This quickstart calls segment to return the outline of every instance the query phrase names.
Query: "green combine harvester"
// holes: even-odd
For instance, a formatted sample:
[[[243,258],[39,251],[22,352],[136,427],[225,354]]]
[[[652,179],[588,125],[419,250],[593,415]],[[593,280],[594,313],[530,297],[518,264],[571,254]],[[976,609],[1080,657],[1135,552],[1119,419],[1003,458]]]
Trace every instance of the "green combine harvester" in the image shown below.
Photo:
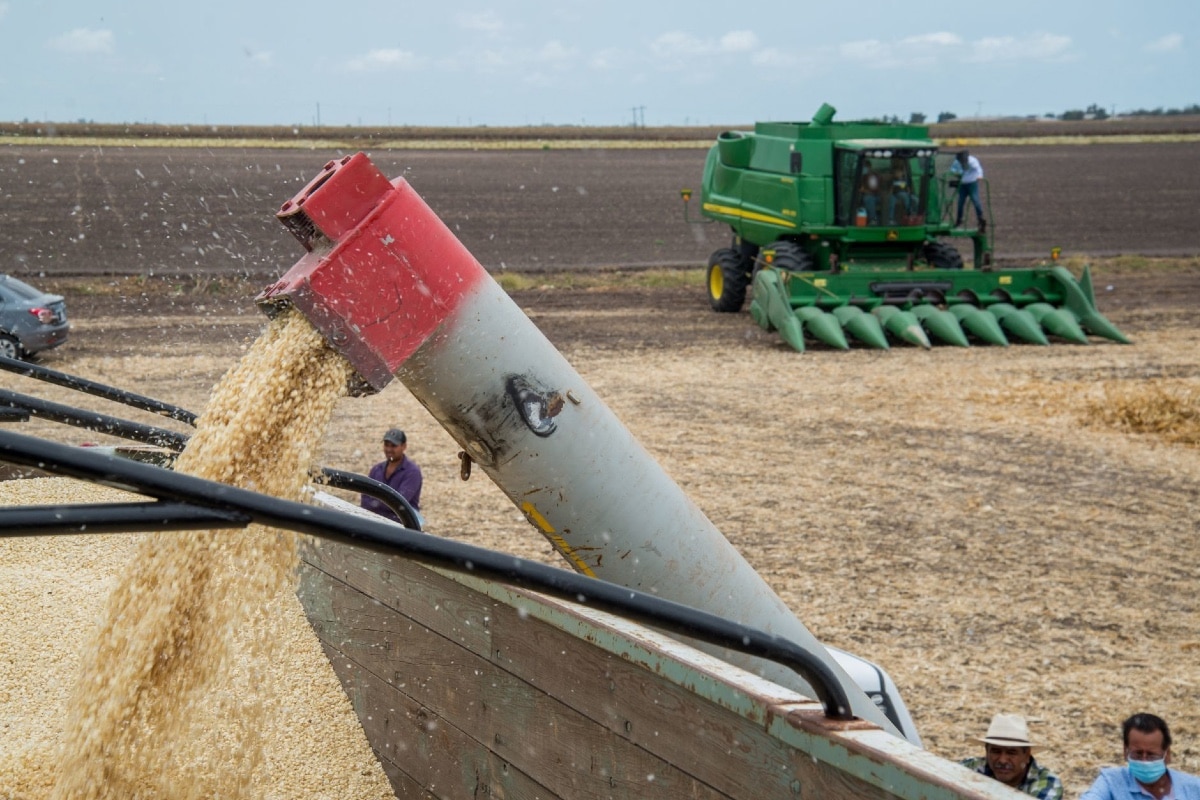
[[[808,123],[760,121],[752,132],[722,132],[707,156],[702,185],[702,215],[731,226],[732,246],[715,251],[709,259],[707,284],[712,308],[719,312],[740,312],[750,290],[750,314],[764,330],[777,330],[794,349],[803,351],[808,340],[847,350],[852,340],[869,347],[887,349],[894,340],[929,348],[932,342],[961,346],[975,342],[1002,345],[1015,341],[1046,345],[1052,337],[1083,344],[1093,335],[1122,343],[1130,341],[1096,309],[1089,268],[1078,278],[1057,263],[1035,268],[996,268],[992,262],[992,228],[985,217],[973,229],[953,225],[959,175],[950,168],[956,154],[941,154],[925,126],[868,122],[833,122],[835,109],[825,103]],[[972,263],[968,268],[954,240],[972,245]],[[984,180],[981,192],[987,218],[991,212]],[[685,219],[691,191],[684,189]]]

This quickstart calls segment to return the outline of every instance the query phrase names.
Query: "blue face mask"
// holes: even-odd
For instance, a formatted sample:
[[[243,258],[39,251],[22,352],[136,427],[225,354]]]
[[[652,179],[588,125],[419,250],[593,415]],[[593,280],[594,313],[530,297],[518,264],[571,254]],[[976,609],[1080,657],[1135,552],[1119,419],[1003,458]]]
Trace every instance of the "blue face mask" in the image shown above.
[[[1164,775],[1166,768],[1165,761],[1162,759],[1151,761],[1144,761],[1128,760],[1128,766],[1132,777],[1140,783],[1147,785],[1152,784]]]

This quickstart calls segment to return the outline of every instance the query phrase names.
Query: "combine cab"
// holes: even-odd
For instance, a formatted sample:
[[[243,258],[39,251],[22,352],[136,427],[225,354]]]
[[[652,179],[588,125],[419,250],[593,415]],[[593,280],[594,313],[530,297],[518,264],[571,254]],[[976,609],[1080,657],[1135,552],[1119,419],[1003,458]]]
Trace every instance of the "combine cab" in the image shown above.
[[[740,312],[750,290],[752,318],[765,330],[777,330],[797,351],[813,340],[844,350],[854,341],[872,348],[888,348],[893,341],[930,347],[933,342],[967,347],[975,343],[1006,345],[1013,341],[1047,345],[1052,337],[1083,344],[1093,335],[1128,344],[1126,337],[1096,310],[1088,269],[1079,280],[1060,265],[1029,269],[996,269],[992,263],[992,231],[986,181],[981,184],[985,215],[971,228],[954,226],[957,180],[952,155],[939,153],[925,126],[832,121],[835,110],[826,103],[809,123],[759,122],[753,132],[723,132],[708,154],[702,184],[702,215],[732,227],[733,243],[710,256],[707,282],[712,309],[719,312]],[[955,241],[971,246],[972,263],[968,269]],[[684,189],[685,211],[691,192]]]

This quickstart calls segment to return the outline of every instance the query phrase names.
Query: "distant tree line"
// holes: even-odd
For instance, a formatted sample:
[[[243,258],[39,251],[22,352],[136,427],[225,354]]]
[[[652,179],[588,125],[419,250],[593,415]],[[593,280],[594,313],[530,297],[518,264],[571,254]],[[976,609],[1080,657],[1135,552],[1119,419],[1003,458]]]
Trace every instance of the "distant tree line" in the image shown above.
[[[1043,115],[1045,119],[1054,119],[1066,121],[1075,121],[1087,119],[1103,120],[1111,116],[1110,112],[1098,104],[1093,103],[1084,109],[1072,109],[1059,113],[1049,112]],[[1154,116],[1200,115],[1200,104],[1192,104],[1181,108],[1163,108],[1130,110],[1121,112],[1120,117]],[[942,111],[937,115],[936,122],[941,123],[949,122],[959,118],[954,112]],[[908,120],[909,124],[922,124],[927,120],[926,115],[920,112],[912,112]],[[898,117],[890,117],[883,120],[898,123],[902,120]]]

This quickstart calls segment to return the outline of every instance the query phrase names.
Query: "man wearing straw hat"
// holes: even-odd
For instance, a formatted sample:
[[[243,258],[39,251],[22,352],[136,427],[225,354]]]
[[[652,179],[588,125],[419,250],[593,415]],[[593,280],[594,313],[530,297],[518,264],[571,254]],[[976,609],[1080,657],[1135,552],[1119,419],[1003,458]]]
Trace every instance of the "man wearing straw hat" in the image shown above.
[[[1062,781],[1049,770],[1038,765],[1032,755],[1033,744],[1029,737],[1026,720],[1021,715],[1001,713],[994,716],[984,737],[972,739],[985,744],[985,756],[965,759],[960,763],[977,772],[993,778],[1009,786],[1041,800],[1061,800],[1063,793]]]

